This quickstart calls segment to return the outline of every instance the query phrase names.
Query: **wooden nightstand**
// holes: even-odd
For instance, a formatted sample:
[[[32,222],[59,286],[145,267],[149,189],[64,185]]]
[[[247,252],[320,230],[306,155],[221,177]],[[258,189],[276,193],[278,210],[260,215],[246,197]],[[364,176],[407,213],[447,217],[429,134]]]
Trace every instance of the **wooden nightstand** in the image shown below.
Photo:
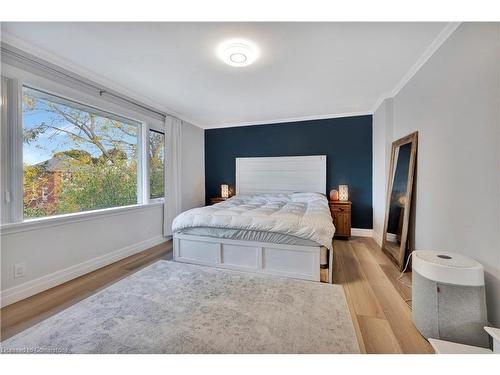
[[[215,204],[220,203],[228,199],[229,198],[215,197],[211,197],[210,199],[209,197],[210,203],[211,205]]]
[[[335,228],[335,237],[348,238],[351,236],[351,201],[329,201],[329,205]]]

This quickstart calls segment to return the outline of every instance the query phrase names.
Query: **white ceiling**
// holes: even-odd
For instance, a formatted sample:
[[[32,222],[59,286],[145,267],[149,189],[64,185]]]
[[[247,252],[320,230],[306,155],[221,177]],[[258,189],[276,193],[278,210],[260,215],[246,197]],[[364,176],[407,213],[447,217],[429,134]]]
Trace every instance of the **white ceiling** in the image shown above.
[[[305,118],[320,118],[372,112],[379,99],[394,89],[445,27],[446,23],[2,23],[3,40],[30,46],[52,58],[53,62],[63,62],[92,78],[124,90],[124,93],[206,128],[234,125],[276,122]],[[233,37],[240,37],[252,40],[260,47],[261,53],[259,60],[249,67],[236,68],[226,65],[215,56],[215,49],[220,41]]]

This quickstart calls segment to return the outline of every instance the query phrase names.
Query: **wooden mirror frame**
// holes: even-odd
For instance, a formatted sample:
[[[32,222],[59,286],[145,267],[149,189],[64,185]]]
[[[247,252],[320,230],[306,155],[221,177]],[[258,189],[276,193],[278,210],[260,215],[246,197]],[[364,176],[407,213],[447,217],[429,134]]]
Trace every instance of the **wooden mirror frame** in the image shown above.
[[[399,270],[403,271],[408,239],[408,232],[414,180],[416,160],[418,136],[418,132],[414,132],[393,142],[392,145],[390,165],[388,180],[384,229],[382,235],[382,249],[394,263],[398,266]],[[407,190],[406,197],[407,197],[404,208],[404,213],[400,247],[399,252],[396,256],[387,249],[387,234],[390,206],[396,166],[394,165],[395,159],[395,154],[398,147],[411,143],[411,149],[408,173],[407,182]]]

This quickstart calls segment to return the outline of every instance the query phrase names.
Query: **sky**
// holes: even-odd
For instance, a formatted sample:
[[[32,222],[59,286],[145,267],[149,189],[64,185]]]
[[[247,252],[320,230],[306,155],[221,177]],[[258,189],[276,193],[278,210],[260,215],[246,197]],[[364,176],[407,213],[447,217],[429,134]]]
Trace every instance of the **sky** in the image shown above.
[[[95,157],[99,157],[101,153],[97,147],[90,143],[75,143],[65,132],[59,132],[49,129],[47,132],[39,135],[36,140],[29,143],[23,143],[23,163],[31,165],[42,162],[51,158],[54,152],[65,151],[75,149],[85,150]],[[30,110],[23,106],[23,130],[32,129],[38,126],[42,123],[51,124],[57,124],[58,128],[76,132],[77,128],[71,123],[66,121],[59,115],[47,111],[48,100],[37,98],[36,110]],[[127,142],[137,144],[137,137],[125,135],[120,130],[114,130],[116,138],[120,137]],[[30,96],[35,90],[26,89],[24,94]],[[58,104],[63,110],[70,110],[69,106]],[[97,117],[97,121],[102,121],[104,117]]]

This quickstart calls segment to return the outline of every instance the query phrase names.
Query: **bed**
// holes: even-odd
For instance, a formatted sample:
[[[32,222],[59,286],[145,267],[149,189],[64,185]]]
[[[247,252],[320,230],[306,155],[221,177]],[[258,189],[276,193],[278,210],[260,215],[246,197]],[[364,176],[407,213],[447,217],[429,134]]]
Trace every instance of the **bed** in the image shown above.
[[[197,208],[184,212],[175,218],[172,225],[174,252],[173,256],[175,261],[284,276],[308,280],[320,281],[320,258],[328,258],[328,279],[331,283],[332,256],[324,256],[332,251],[332,240],[334,229],[325,193],[326,187],[326,156],[308,156],[259,158],[236,158],[236,195],[224,202],[211,206]]]

